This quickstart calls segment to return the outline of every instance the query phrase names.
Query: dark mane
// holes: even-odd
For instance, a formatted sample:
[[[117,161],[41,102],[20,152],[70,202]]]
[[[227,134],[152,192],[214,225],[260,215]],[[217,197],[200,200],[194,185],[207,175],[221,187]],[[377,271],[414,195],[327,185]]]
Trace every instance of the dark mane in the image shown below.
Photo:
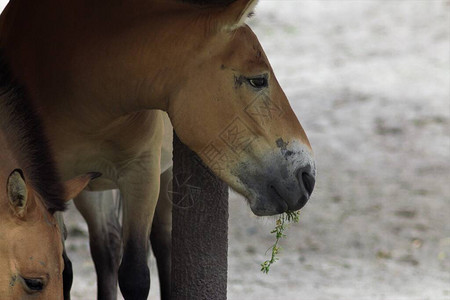
[[[5,134],[9,145],[13,150],[24,171],[27,181],[32,187],[42,198],[46,207],[50,212],[61,211],[65,209],[65,202],[63,198],[64,193],[64,189],[52,158],[49,144],[44,132],[43,127],[37,113],[29,99],[25,88],[17,82],[12,73],[10,68],[5,59],[2,51],[0,48],[0,128]]]

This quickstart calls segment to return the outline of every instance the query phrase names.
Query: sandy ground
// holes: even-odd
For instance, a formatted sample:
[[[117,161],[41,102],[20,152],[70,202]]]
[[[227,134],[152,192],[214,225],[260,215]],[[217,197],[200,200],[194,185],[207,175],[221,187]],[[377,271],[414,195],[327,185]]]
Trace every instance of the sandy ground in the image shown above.
[[[449,56],[450,1],[367,0],[355,1],[262,1],[256,11],[256,17],[249,22],[257,34],[294,109],[308,134],[315,153],[318,166],[318,179],[315,192],[308,205],[302,210],[300,223],[290,227],[282,244],[281,260],[272,267],[268,276],[259,272],[259,264],[269,256],[264,253],[274,240],[269,233],[274,225],[274,218],[260,219],[252,215],[242,198],[234,194],[230,197],[229,264],[228,299],[260,299],[325,300],[329,299],[432,300],[450,299],[450,69]],[[89,253],[86,225],[73,209],[66,214],[69,231],[68,249],[75,268],[73,300],[96,299],[95,275]],[[153,272],[151,299],[157,299],[158,291],[154,261],[150,260]]]

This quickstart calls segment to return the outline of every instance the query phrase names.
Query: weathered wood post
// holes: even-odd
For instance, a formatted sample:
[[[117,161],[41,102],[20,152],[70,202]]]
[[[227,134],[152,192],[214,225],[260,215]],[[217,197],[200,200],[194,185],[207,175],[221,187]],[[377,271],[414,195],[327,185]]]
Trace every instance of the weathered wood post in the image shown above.
[[[173,153],[173,187],[172,236],[171,299],[182,300],[223,300],[227,298],[227,261],[228,239],[227,235],[228,229],[228,186],[219,179],[205,166],[201,162],[198,156],[182,143],[174,132]]]

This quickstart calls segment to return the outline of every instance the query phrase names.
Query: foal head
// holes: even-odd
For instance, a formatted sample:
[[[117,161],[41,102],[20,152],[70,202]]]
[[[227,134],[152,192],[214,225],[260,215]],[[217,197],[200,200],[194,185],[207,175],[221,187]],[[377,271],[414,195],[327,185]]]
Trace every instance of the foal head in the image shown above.
[[[0,179],[4,187],[1,192],[0,227],[0,295],[6,299],[27,299],[33,296],[39,299],[62,299],[62,272],[63,268],[61,235],[55,219],[52,213],[47,210],[41,197],[26,183],[22,170],[17,169],[5,178],[3,171]]]
[[[1,170],[0,181],[3,186],[0,195],[0,298],[5,299],[62,299],[63,285],[62,272],[64,268],[62,256],[63,249],[60,231],[54,215],[55,211],[63,209],[63,201],[62,206],[49,209],[46,205],[50,199],[45,199],[32,187],[21,169],[15,169],[9,175]],[[66,183],[67,192],[66,197],[72,197],[90,181],[90,175],[77,178]]]
[[[182,141],[198,154],[206,165],[233,188],[248,198],[252,211],[257,215],[270,215],[300,209],[307,202],[314,188],[316,170],[309,141],[276,78],[268,60],[258,40],[250,28],[244,23],[257,1],[253,0],[238,0],[225,7],[201,9],[191,23],[201,37],[195,49],[195,56],[184,62],[185,77],[175,98],[170,102],[169,113],[175,130]],[[188,35],[191,40],[196,38]]]

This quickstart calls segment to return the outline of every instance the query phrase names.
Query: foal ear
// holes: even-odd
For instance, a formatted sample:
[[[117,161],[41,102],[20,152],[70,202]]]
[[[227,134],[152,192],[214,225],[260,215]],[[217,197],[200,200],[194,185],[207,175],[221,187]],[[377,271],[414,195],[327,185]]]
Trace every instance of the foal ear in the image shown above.
[[[89,183],[92,180],[101,176],[103,174],[96,172],[90,172],[85,174],[84,174],[69,180],[64,183],[65,193],[64,198],[67,202],[68,201],[72,199],[78,195]]]
[[[221,12],[221,16],[219,18],[219,28],[226,31],[232,31],[244,25],[246,20],[253,14],[253,11],[259,0],[236,0],[230,4]]]
[[[28,192],[26,184],[23,175],[22,171],[16,168],[10,175],[7,182],[7,193],[10,207],[15,215],[20,218],[24,217],[26,213],[26,208],[28,196]]]

